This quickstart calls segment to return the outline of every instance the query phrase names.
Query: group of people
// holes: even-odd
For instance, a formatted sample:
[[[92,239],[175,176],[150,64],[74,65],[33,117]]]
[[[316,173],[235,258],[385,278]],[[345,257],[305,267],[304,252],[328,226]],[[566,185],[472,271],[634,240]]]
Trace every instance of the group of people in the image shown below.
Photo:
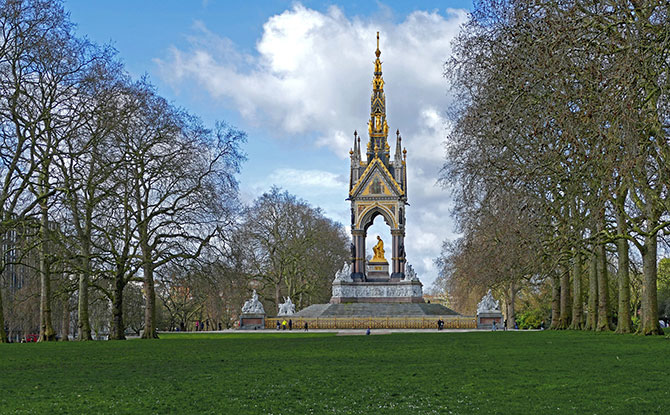
[[[293,326],[293,323],[291,319],[288,320],[288,322],[285,318],[281,323],[278,319],[277,322],[276,329],[277,331],[282,330],[286,330],[288,327],[288,330],[292,330]],[[308,331],[308,323],[304,321],[304,331]]]
[[[209,319],[204,320],[206,321],[197,320],[194,327],[195,331],[210,331],[210,323]],[[176,331],[185,331],[185,327],[182,321]],[[221,331],[223,330],[222,323],[218,321],[218,330]],[[211,330],[217,330],[217,326],[214,322],[211,325]]]
[[[279,319],[278,321],[277,319],[277,330],[286,330],[287,326],[289,330],[293,330],[292,329],[293,324],[291,319],[288,320],[288,323],[285,319],[280,323]]]

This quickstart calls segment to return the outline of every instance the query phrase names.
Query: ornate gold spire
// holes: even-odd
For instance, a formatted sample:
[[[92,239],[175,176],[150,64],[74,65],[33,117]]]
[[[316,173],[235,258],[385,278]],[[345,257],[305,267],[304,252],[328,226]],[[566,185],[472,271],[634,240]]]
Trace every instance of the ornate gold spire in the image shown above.
[[[374,149],[375,147],[379,149],[379,153],[368,151],[368,158],[375,157],[382,157],[387,163],[389,154],[387,140],[388,132],[388,125],[386,119],[384,85],[384,81],[382,75],[382,63],[379,58],[381,54],[379,47],[379,32],[377,32],[377,48],[375,52],[376,58],[374,62],[374,68],[373,89],[371,97],[371,111],[368,129],[371,144],[367,147]]]
[[[382,63],[379,58],[381,54],[379,47],[379,32],[377,32],[377,48],[375,52],[376,58],[374,65],[374,69],[373,90],[382,90],[383,92],[383,88],[384,82],[382,76]]]

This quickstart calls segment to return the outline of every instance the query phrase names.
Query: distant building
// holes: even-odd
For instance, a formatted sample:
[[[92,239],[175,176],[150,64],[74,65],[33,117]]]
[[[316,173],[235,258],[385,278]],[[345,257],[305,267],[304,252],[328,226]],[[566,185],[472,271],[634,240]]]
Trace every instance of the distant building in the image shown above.
[[[22,289],[26,284],[28,279],[35,275],[39,263],[35,247],[35,237],[37,230],[37,222],[30,220],[19,224],[6,231],[2,236],[2,258],[4,262],[3,278],[5,286],[10,294]]]
[[[26,335],[36,333],[39,329],[39,256],[37,235],[39,227],[38,221],[33,219],[27,219],[22,221],[4,221],[10,223],[11,228],[1,234],[1,259],[4,265],[0,281],[0,287],[3,291],[4,314],[6,327],[9,336],[12,341],[18,341]],[[60,264],[53,267],[51,271],[52,275],[62,274],[64,267]],[[59,223],[49,222],[49,229],[56,233],[60,232]]]

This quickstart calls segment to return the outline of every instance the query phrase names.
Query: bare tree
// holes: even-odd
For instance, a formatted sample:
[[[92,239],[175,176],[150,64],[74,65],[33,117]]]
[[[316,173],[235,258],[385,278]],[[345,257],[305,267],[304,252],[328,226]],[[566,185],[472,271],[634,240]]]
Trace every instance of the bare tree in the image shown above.
[[[628,242],[638,247],[642,256],[645,279],[640,333],[659,334],[655,280],[657,234],[669,225],[667,200],[668,166],[668,52],[670,33],[667,4],[639,2],[599,2],[588,4],[571,1],[527,1],[511,2],[481,1],[454,45],[455,54],[447,69],[461,102],[453,111],[455,126],[449,141],[445,179],[458,182],[456,215],[462,223],[481,220],[483,209],[495,190],[517,188],[517,192],[533,202],[548,228],[536,235],[555,260],[557,266],[572,256],[573,310],[569,316],[569,273],[564,271],[556,289],[559,323],[553,327],[581,329],[581,256],[587,253],[591,256],[586,327],[595,330],[610,330],[611,321],[606,245],[616,241],[619,264],[619,309],[622,319],[618,332],[629,332]]]
[[[141,258],[143,285],[146,300],[143,338],[156,338],[156,315],[154,273],[156,269],[176,259],[197,257],[208,242],[231,217],[231,209],[235,209],[237,185],[234,175],[238,172],[243,156],[238,147],[245,138],[245,134],[219,122],[213,132],[202,127],[197,119],[169,105],[165,100],[154,93],[150,85],[143,81],[136,86],[138,109],[120,138],[119,146],[126,158],[124,167],[130,172],[130,205],[135,235]]]
[[[5,184],[2,200],[3,218],[11,217],[22,221],[29,213],[39,218],[39,234],[37,248],[40,256],[41,304],[40,340],[51,340],[56,336],[51,324],[49,262],[53,261],[48,252],[50,233],[49,212],[50,199],[55,193],[52,162],[62,139],[73,130],[76,119],[76,109],[72,107],[72,99],[77,93],[77,85],[90,57],[85,53],[88,44],[73,37],[71,33],[71,25],[59,2],[16,0],[3,2],[1,6],[2,47],[0,60],[1,69],[3,130],[7,152],[3,153]],[[31,191],[33,198],[21,197],[26,189]]]
[[[120,163],[109,150],[113,147],[113,134],[117,119],[128,115],[123,104],[119,99],[126,81],[118,64],[112,60],[110,55],[102,52],[96,64],[91,67],[80,86],[80,105],[78,111],[81,121],[77,132],[68,137],[64,143],[64,151],[56,157],[56,161],[64,190],[60,196],[67,212],[62,219],[64,224],[72,228],[68,235],[68,243],[63,245],[67,251],[70,264],[79,277],[78,298],[78,340],[91,340],[91,330],[88,313],[88,300],[89,284],[95,273],[94,266],[96,253],[94,249],[96,234],[94,223],[103,205],[102,200],[111,198],[115,188],[107,183]]]
[[[349,257],[348,238],[344,235],[341,225],[324,217],[320,209],[311,207],[305,202],[273,186],[271,191],[260,196],[248,210],[242,226],[243,246],[247,247],[247,262],[251,280],[260,285],[262,294],[277,307],[282,301],[282,295],[289,295],[299,307],[328,300],[331,293],[327,290],[336,272]]]

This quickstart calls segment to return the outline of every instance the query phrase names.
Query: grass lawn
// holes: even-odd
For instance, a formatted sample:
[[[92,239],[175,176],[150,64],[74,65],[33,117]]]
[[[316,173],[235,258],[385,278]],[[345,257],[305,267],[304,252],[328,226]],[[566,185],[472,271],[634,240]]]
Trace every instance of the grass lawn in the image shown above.
[[[319,414],[326,413],[349,414],[490,414],[617,414],[670,413],[670,340],[661,336],[655,338],[574,332],[497,332],[465,333],[407,333],[373,336],[336,336],[330,333],[197,334],[165,335],[157,341],[136,340],[108,342],[0,345],[0,413],[112,413]]]

